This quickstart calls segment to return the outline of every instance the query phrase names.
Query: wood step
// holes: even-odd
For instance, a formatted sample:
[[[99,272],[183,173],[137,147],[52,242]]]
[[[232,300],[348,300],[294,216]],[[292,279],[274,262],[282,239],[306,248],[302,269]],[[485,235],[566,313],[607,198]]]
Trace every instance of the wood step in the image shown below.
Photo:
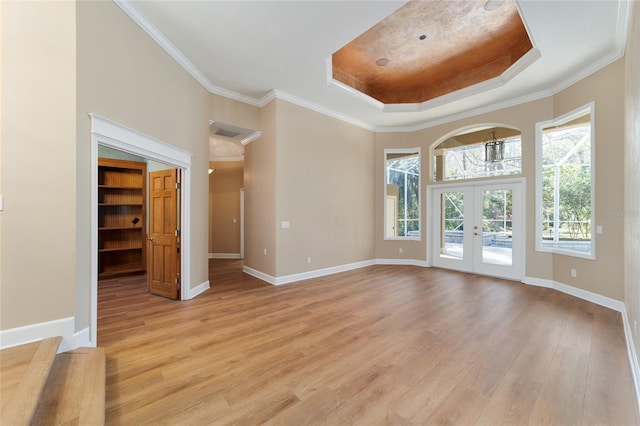
[[[105,376],[106,360],[104,348],[81,348],[63,353],[57,356],[41,398],[32,420],[32,424],[45,425],[75,424],[80,425],[104,425],[105,419]]]
[[[6,349],[2,351],[2,374],[3,378],[2,391],[2,411],[0,424],[13,426],[28,425],[35,412],[53,366],[61,340],[60,336],[46,339],[39,342],[21,347]],[[10,382],[5,384],[5,371]]]

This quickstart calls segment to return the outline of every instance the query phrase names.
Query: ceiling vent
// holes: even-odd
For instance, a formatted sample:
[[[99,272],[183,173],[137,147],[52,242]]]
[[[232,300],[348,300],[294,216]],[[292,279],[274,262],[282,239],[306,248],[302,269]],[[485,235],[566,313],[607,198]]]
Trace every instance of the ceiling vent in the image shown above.
[[[229,138],[233,138],[239,135],[239,134],[240,133],[229,130],[220,128],[215,132],[215,135],[221,136]]]

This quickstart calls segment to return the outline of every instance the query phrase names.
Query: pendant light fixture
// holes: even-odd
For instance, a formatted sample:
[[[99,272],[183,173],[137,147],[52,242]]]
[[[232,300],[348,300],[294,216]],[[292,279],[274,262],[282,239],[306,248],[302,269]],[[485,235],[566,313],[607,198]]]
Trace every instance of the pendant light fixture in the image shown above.
[[[494,129],[489,133],[493,136],[491,141],[485,143],[485,162],[499,162],[503,160],[504,156],[504,139],[497,139],[496,134],[496,129]]]

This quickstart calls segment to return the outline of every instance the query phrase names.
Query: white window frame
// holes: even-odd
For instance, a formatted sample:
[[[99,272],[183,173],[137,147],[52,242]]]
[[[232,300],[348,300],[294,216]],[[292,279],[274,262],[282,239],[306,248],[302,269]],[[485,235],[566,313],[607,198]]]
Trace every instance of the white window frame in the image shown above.
[[[595,162],[596,142],[595,119],[595,102],[591,102],[551,120],[536,123],[536,221],[535,225],[536,233],[536,251],[543,252],[548,252],[589,259],[596,259],[596,234],[595,201],[596,197],[595,190],[595,174],[596,166]],[[589,253],[582,252],[565,248],[543,246],[542,222],[543,220],[543,190],[542,183],[543,179],[542,166],[542,141],[543,129],[562,124],[587,114],[590,114],[591,138],[590,137],[591,200],[591,234],[590,245],[591,249]]]
[[[415,148],[406,148],[384,149],[383,167],[384,183],[383,226],[382,230],[383,232],[384,240],[399,240],[404,241],[408,240],[415,241],[422,241],[422,193],[421,195],[423,169],[422,164],[421,150],[420,146]],[[387,236],[385,227],[387,222],[386,204],[387,196],[387,183],[388,179],[387,172],[387,154],[414,154],[417,153],[420,166],[420,172],[418,176],[418,206],[419,210],[418,223],[419,236]]]
[[[522,176],[522,139],[521,135],[505,138],[505,144],[509,143],[513,143],[517,140],[520,145],[520,155],[519,159],[520,163],[520,169],[513,173],[505,173],[504,164],[502,170],[498,170],[494,172],[489,172],[479,173],[475,175],[469,176],[464,175],[456,178],[446,178],[447,168],[447,156],[452,151],[458,151],[474,149],[480,149],[483,153],[485,148],[485,143],[477,144],[452,148],[447,148],[447,152],[443,157],[443,178],[441,182],[448,183],[465,181],[473,179],[483,179],[499,177],[506,178],[518,176]],[[519,157],[513,157],[497,162],[502,164],[504,161],[508,161]],[[465,169],[464,173],[469,174]]]

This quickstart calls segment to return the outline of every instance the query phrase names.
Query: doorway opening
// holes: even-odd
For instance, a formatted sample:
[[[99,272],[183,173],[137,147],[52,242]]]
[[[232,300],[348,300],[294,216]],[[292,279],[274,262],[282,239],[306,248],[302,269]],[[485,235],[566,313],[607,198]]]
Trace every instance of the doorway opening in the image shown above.
[[[184,301],[190,297],[187,291],[189,282],[190,260],[189,240],[190,230],[190,213],[191,153],[182,150],[157,140],[147,135],[137,132],[119,124],[91,113],[91,168],[92,172],[91,193],[91,248],[90,333],[90,342],[93,346],[97,346],[97,331],[98,269],[99,265],[98,252],[99,239],[98,232],[99,225],[98,214],[98,185],[99,181],[98,162],[100,146],[167,165],[172,170],[176,177],[180,174],[180,197],[175,196],[176,210],[182,212],[176,219],[176,229],[180,229],[180,252],[177,258],[176,268],[181,266],[181,273],[179,285],[179,298]],[[166,249],[161,245],[160,251],[150,243],[150,252],[156,252],[160,254]],[[159,198],[163,203],[166,199]],[[151,271],[146,271],[149,276]]]
[[[427,188],[429,200],[432,207],[429,219],[431,237],[428,242],[428,251],[431,255],[431,264],[434,266],[516,280],[522,280],[524,272],[525,223],[524,212],[524,179],[511,179],[507,180],[493,180],[464,185],[434,185]]]
[[[209,259],[244,259],[244,163],[242,159],[227,160],[223,161],[219,160],[214,161],[210,159],[209,166],[209,230],[208,237]]]

